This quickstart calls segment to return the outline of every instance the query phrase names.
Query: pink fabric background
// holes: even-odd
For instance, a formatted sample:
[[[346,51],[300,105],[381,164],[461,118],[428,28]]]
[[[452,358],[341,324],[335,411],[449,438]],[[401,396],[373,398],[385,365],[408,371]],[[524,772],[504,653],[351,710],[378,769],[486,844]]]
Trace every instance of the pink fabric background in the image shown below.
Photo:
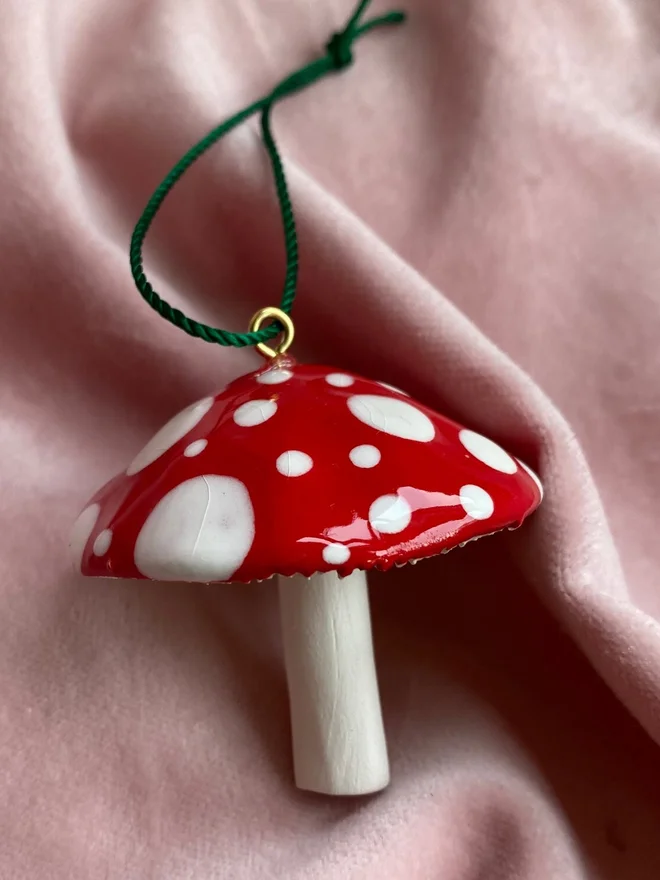
[[[350,13],[350,0],[6,0],[0,7],[0,298],[0,875],[4,880],[398,878],[406,880],[651,880],[660,876],[660,543],[658,539],[660,311],[660,17],[656,0],[409,0],[407,26],[373,34],[358,45],[356,67],[278,108],[275,120],[298,216],[302,253],[297,354],[402,385],[420,399],[496,439],[540,469],[548,499],[525,528],[411,569],[371,579],[376,646],[394,783],[377,798],[330,800],[292,788],[287,704],[273,586],[211,588],[85,581],[68,570],[68,527],[90,494],[128,460],[169,415],[259,363],[254,353],[221,350],[189,339],[153,315],[132,289],[126,254],[131,227],[163,172],[204,132],[311,57]],[[213,151],[175,192],[149,240],[148,267],[158,290],[197,317],[240,329],[257,307],[278,301],[283,268],[282,243],[269,172],[255,126],[247,125]]]

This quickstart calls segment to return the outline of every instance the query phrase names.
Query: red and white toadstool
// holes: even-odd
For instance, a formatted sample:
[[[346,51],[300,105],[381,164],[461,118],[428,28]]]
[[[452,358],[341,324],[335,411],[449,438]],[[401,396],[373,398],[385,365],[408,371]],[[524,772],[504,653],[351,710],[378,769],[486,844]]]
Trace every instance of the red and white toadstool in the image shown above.
[[[298,787],[328,794],[362,794],[385,788],[390,777],[374,661],[365,571],[417,561],[497,530],[519,526],[541,501],[543,491],[536,475],[492,441],[439,415],[390,386],[321,366],[301,365],[282,357],[265,368],[235,380],[222,392],[191,405],[162,428],[123,473],[100,490],[80,516],[73,531],[72,546],[83,575],[210,583],[259,581],[278,575],[285,656],[290,697],[295,775]]]

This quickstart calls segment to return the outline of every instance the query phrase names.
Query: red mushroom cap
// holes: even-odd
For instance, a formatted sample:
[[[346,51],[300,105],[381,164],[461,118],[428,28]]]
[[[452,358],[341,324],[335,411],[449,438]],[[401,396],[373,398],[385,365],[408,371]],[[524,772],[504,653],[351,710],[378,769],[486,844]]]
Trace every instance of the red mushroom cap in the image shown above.
[[[263,580],[275,575],[311,574],[333,570],[344,576],[355,569],[386,568],[435,554],[494,531],[518,526],[541,502],[542,490],[536,475],[492,441],[441,416],[392,387],[322,366],[298,365],[287,359],[233,381],[223,392],[193,404],[166,424],[122,473],[98,492],[76,522],[72,542],[84,575],[210,582]]]

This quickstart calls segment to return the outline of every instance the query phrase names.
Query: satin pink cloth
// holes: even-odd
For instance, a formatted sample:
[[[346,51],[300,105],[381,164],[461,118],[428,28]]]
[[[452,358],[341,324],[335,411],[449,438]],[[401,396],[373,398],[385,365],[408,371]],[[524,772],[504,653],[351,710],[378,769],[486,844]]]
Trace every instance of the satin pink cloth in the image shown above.
[[[660,311],[660,24],[656,0],[540,0],[524,2],[409,0],[406,26],[374,32],[357,45],[355,67],[280,106],[274,118],[297,213],[301,252],[297,355],[400,385],[429,405],[500,442],[539,470],[548,490],[545,503],[525,527],[413,568],[371,578],[375,641],[394,781],[377,797],[333,800],[294,789],[277,600],[273,585],[211,587],[85,580],[71,573],[66,549],[70,525],[95,489],[124,466],[170,415],[259,363],[257,355],[193,341],[155,316],[134,291],[126,260],[130,231],[155,185],[192,142],[315,54],[350,15],[350,0],[193,0],[8,0],[0,6],[0,298],[0,876],[9,880],[193,880],[283,878],[290,880],[656,880],[660,875],[660,543],[658,539]],[[255,124],[247,124],[200,162],[171,196],[148,241],[148,273],[165,298],[201,319],[242,330],[254,309],[278,301],[283,274],[283,247],[271,177]]]

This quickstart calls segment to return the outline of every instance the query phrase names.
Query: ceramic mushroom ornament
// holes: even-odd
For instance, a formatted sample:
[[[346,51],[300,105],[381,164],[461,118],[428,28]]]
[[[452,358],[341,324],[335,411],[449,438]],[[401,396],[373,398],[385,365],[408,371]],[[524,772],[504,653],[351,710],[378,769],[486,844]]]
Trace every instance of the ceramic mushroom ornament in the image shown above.
[[[519,526],[541,500],[541,486],[533,473],[491,441],[442,417],[389,386],[328,367],[298,364],[284,355],[294,337],[290,315],[296,296],[299,254],[292,202],[288,193],[284,166],[272,132],[271,115],[274,105],[321,78],[352,65],[354,42],[374,29],[403,23],[405,15],[397,10],[363,21],[370,0],[359,0],[345,27],[329,39],[323,54],[287,76],[266,95],[218,125],[188,150],[157,186],[132,232],[129,260],[136,289],[156,313],[191,336],[210,343],[237,347],[254,345],[271,360],[266,367],[233,381],[225,390],[194,403],[167,423],[126,468],[93,497],[75,524],[71,545],[77,564],[85,575],[205,583],[252,582],[278,577],[285,661],[290,699],[295,777],[299,787],[329,794],[366,794],[388,785],[389,768],[372,645],[366,572],[417,561],[497,530]],[[259,311],[246,334],[204,324],[165,302],[146,277],[142,254],[145,236],[168,194],[190,166],[226,133],[259,112],[263,141],[272,168],[284,236],[286,267],[280,305]],[[277,338],[279,343],[271,350],[265,343]]]
[[[161,429],[126,469],[93,497],[75,525],[72,547],[84,575],[208,583],[251,582],[278,577],[285,660],[290,698],[295,776],[298,787],[328,794],[364,794],[384,788],[390,777],[372,645],[366,572],[420,560],[497,530],[519,526],[542,499],[541,483],[531,471],[490,440],[439,415],[394,388],[328,367],[299,364],[280,356],[264,368],[235,380],[224,390],[190,406]]]

